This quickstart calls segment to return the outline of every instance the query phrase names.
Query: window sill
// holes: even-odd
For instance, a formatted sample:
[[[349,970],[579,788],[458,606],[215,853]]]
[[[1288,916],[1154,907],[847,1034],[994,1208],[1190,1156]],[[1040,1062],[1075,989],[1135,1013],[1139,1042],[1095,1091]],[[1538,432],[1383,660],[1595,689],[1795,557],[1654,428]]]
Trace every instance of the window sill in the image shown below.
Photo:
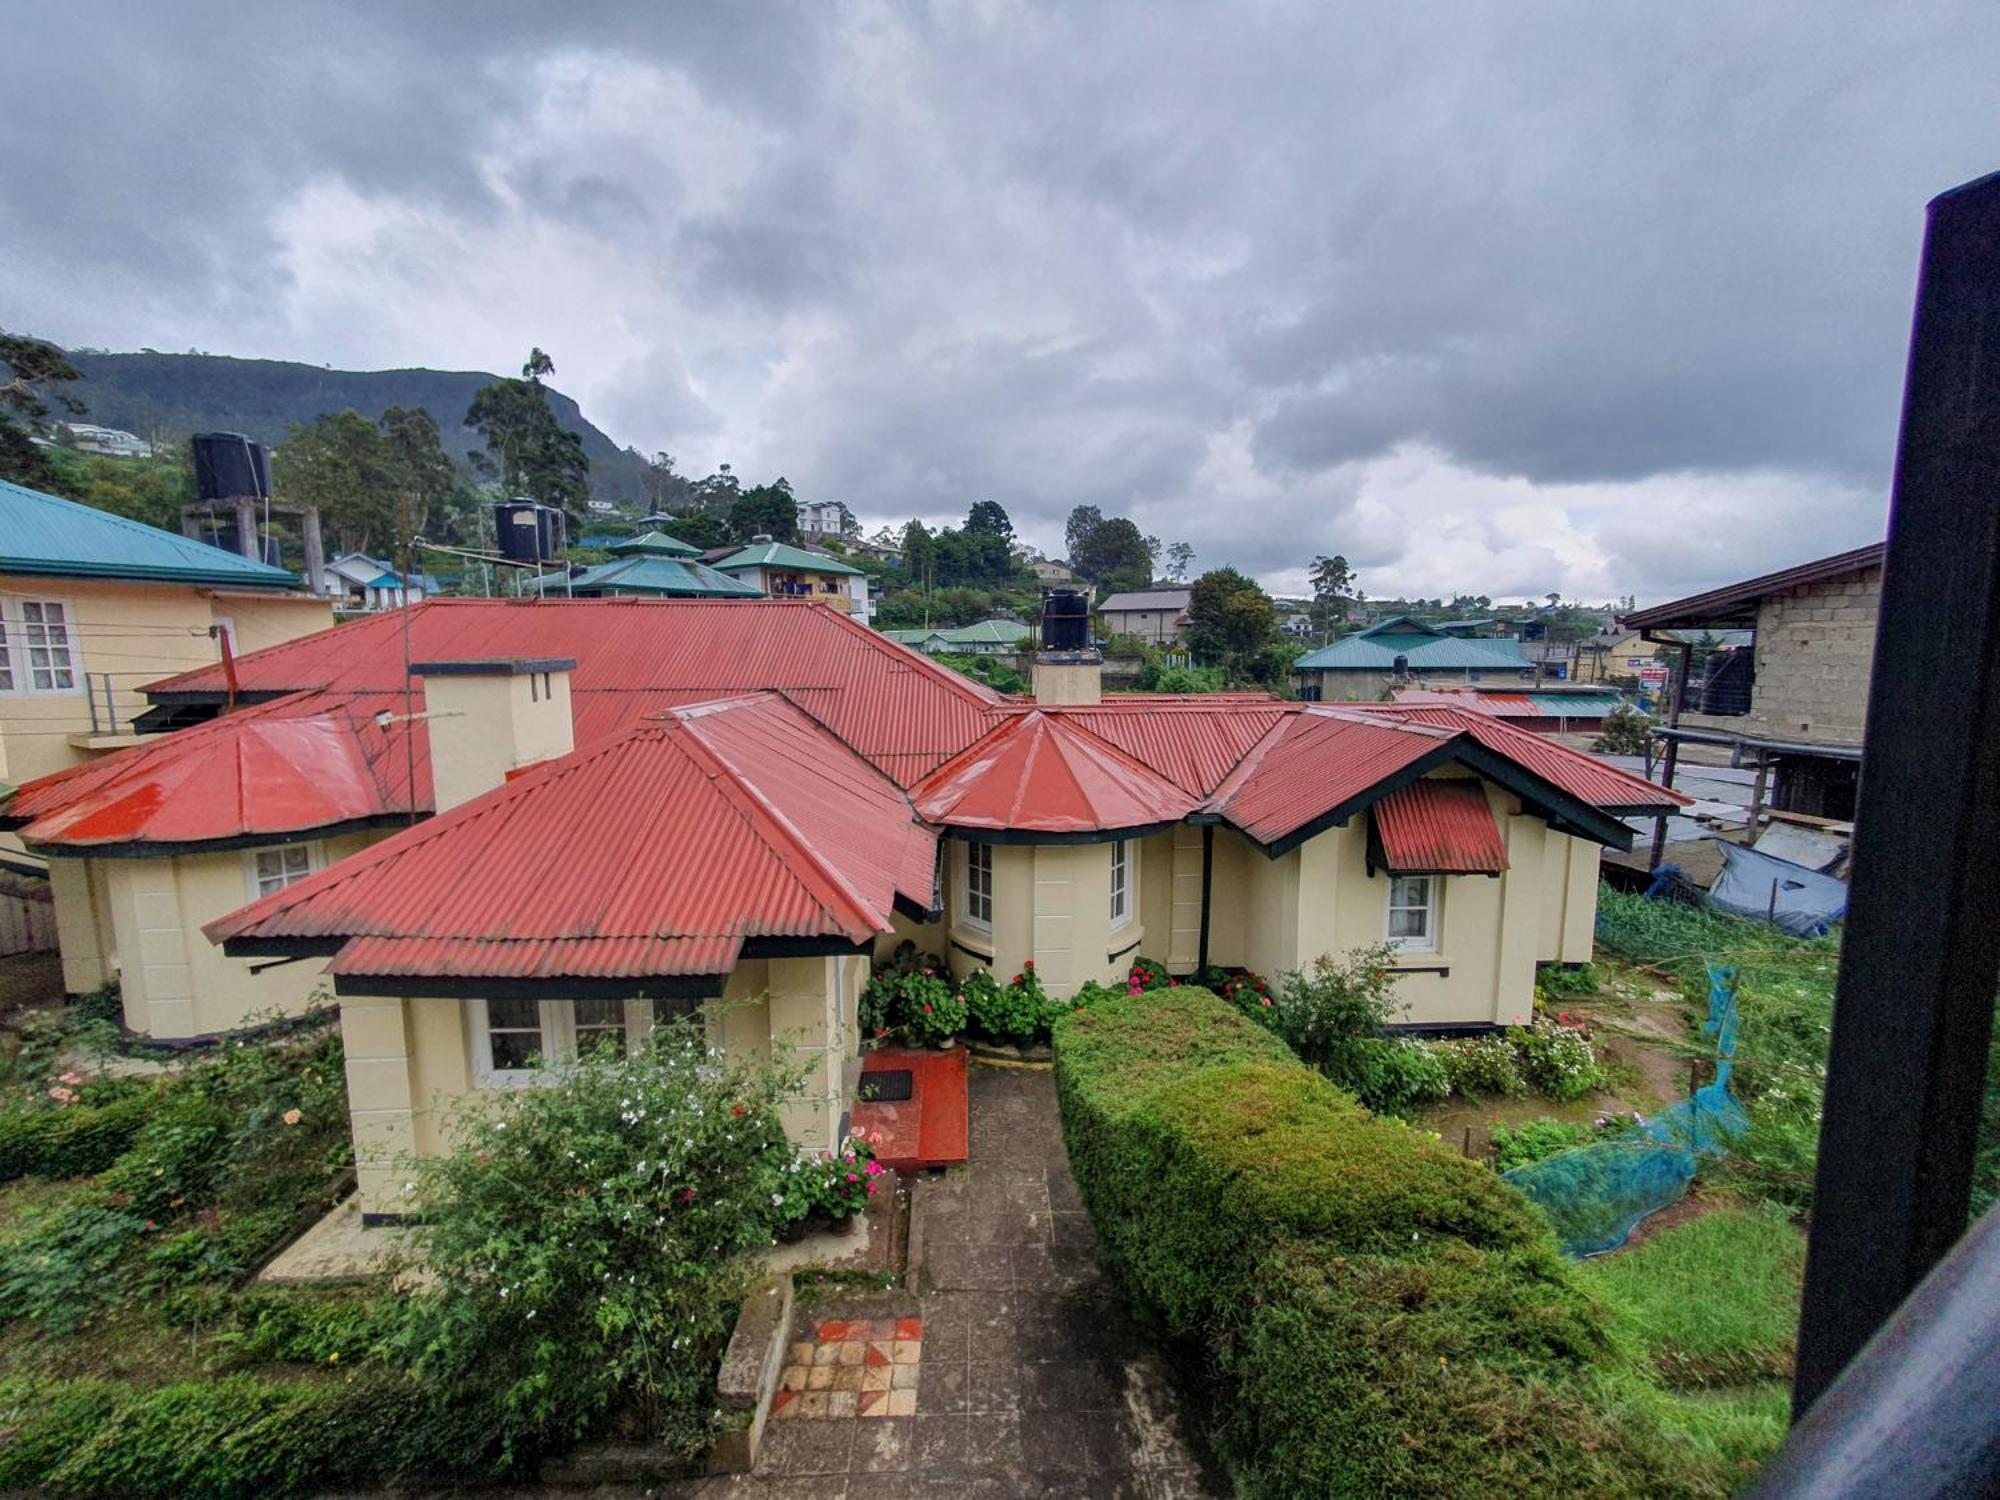
[[[1107,954],[1107,962],[1115,962],[1135,952],[1144,942],[1144,931],[1142,926],[1128,922],[1126,927],[1114,930],[1111,936],[1111,946]]]
[[[991,961],[995,952],[992,932],[960,924],[954,926],[950,933],[950,940],[953,946],[970,955]]]

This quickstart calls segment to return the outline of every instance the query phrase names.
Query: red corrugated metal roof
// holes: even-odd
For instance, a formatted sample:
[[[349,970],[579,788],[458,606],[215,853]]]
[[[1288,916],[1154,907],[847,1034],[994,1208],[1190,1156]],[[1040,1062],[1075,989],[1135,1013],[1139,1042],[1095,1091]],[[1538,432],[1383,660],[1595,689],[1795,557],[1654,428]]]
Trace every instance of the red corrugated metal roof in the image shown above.
[[[791,705],[768,694],[669,715],[542,767],[206,926],[210,939],[350,940],[332,968],[339,974],[621,978],[725,972],[751,937],[823,937],[859,942],[886,930],[899,888],[929,904],[932,834],[916,825],[906,796]],[[773,735],[810,754],[755,760],[755,747]]]
[[[1372,810],[1387,869],[1397,873],[1498,874],[1508,869],[1505,847],[1482,782],[1474,777],[1443,779],[1432,777],[1414,781],[1378,801]]]
[[[1410,724],[1464,730],[1487,749],[1519,764],[1579,800],[1608,811],[1667,811],[1692,804],[1689,798],[1490,715],[1462,708],[1393,703],[1343,705],[1349,710],[1398,720]]]
[[[1217,695],[1210,699],[1137,696],[1110,698],[1100,705],[1055,709],[1065,722],[1080,725],[1197,797],[1209,795],[1260,739],[1297,710],[1297,705],[1272,699],[1267,695]]]
[[[1273,843],[1449,743],[1453,733],[1373,719],[1332,709],[1312,709],[1295,713],[1273,729],[1211,797],[1205,806],[1261,843]]]
[[[852,747],[907,786],[983,734],[1003,696],[898,644],[826,604],[785,600],[546,600],[528,601],[431,599],[407,610],[411,661],[546,656],[576,659],[570,682],[579,746],[599,732],[592,716],[627,724],[637,715],[622,704],[597,704],[598,695],[651,694],[687,703],[768,689],[791,695]],[[260,694],[320,689],[344,693],[401,692],[404,682],[403,611],[392,611],[236,658],[241,693]],[[150,695],[223,695],[228,689],[219,666],[189,672],[148,685]]]
[[[992,733],[911,789],[919,815],[934,824],[962,828],[1049,833],[1096,832],[1139,827],[1183,819],[1198,799],[1121,750],[1072,724],[1072,715],[1039,709],[1010,716]]]

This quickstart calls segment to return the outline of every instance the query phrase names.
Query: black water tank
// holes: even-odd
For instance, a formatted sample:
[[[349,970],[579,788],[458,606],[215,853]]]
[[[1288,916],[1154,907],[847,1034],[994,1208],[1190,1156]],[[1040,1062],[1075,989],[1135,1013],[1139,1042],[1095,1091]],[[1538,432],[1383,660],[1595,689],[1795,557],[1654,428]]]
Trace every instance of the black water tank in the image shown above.
[[[1705,662],[1696,711],[1713,716],[1736,716],[1749,714],[1751,708],[1755,670],[1753,650],[1737,648],[1713,650]]]
[[[1089,605],[1083,594],[1072,590],[1052,590],[1045,594],[1043,600],[1041,646],[1047,650],[1083,650],[1089,648]]]
[[[267,498],[270,493],[268,457],[263,448],[240,433],[200,433],[191,438],[198,497],[203,501],[226,500],[244,497]]]
[[[561,553],[566,541],[566,523],[561,509],[539,504],[523,497],[493,505],[499,553],[508,560],[528,564],[552,561]]]

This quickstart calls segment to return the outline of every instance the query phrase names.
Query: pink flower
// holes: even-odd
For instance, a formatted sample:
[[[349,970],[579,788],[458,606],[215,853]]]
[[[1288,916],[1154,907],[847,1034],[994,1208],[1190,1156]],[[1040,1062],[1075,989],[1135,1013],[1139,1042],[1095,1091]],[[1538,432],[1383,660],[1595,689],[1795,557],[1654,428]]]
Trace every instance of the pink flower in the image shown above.
[[[59,1085],[50,1087],[47,1091],[48,1096],[61,1104],[66,1105],[74,1101],[77,1097],[74,1091]]]
[[[84,1080],[80,1075],[73,1071],[65,1071],[59,1077],[58,1081],[64,1085],[75,1086],[80,1085]]]
[[[288,1126],[295,1126],[300,1123],[302,1116],[302,1111],[296,1107],[285,1112],[282,1116],[283,1123]]]
[[[865,1170],[867,1174],[872,1177],[880,1174],[885,1170],[878,1161],[870,1160],[867,1164]]]
[[[867,1184],[867,1193],[871,1196],[875,1195],[877,1190],[877,1185],[872,1181]]]
[[[680,1202],[683,1204],[691,1203],[697,1197],[697,1190],[691,1186],[684,1189],[680,1195]]]
[[[850,1172],[845,1175],[845,1180],[851,1183],[861,1180],[855,1173]]]

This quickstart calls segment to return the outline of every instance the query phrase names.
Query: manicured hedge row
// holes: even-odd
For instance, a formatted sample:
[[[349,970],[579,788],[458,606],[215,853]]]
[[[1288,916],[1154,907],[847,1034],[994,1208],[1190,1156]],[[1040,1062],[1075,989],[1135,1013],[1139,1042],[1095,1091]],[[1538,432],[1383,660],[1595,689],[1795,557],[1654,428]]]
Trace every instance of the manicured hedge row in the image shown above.
[[[92,1175],[107,1169],[128,1149],[158,1102],[158,1090],[145,1086],[116,1094],[101,1104],[77,1102],[58,1109],[0,1113],[0,1182],[27,1176],[58,1178]]]
[[[1185,988],[1113,1000],[1063,1018],[1055,1028],[1057,1083],[1069,1156],[1110,1270],[1218,1389],[1215,1441],[1243,1496],[1652,1496],[1700,1493],[1706,1486],[1669,1472],[1657,1435],[1641,1417],[1592,1404],[1589,1375],[1615,1361],[1599,1309],[1573,1282],[1546,1229],[1523,1198],[1489,1171],[1396,1121],[1374,1117],[1294,1058],[1282,1043],[1203,990]]]
[[[372,1489],[405,1477],[412,1458],[465,1446],[472,1433],[439,1434],[455,1417],[399,1375],[355,1374],[278,1385],[240,1375],[147,1389],[105,1380],[16,1380],[0,1384],[0,1487],[76,1497],[204,1497],[208,1500],[275,1500],[353,1486]]]

